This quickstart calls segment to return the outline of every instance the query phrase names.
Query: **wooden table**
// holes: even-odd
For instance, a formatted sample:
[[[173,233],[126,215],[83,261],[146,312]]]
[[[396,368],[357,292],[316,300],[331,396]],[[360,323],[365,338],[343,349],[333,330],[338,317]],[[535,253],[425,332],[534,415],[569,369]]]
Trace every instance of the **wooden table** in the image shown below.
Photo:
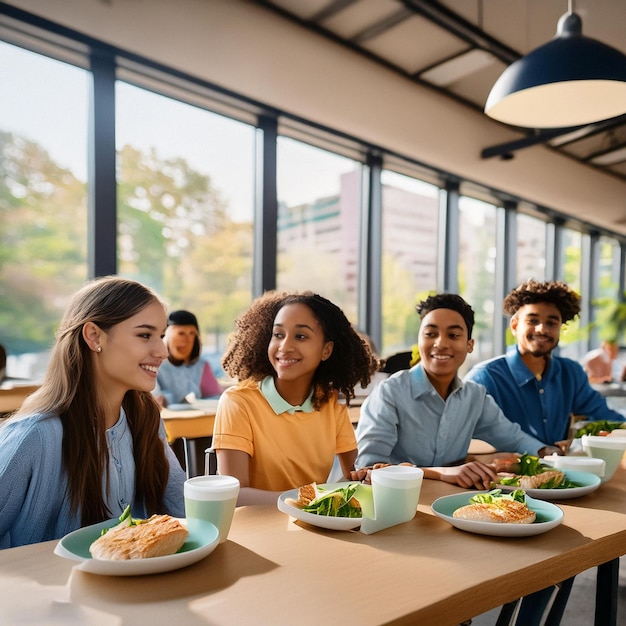
[[[168,439],[170,443],[179,438],[189,439],[212,436],[216,409],[210,410],[205,410],[194,409],[175,411],[166,408],[161,410],[161,417],[164,423]]]
[[[177,439],[183,439],[184,458],[187,476],[191,477],[195,475],[204,474],[205,459],[203,450],[198,454],[195,443],[196,439],[208,439],[206,447],[209,447],[212,436],[218,399],[213,400],[201,400],[187,410],[173,410],[165,408],[160,411],[170,445]]]
[[[0,584],[4,594],[0,612],[0,624],[35,623],[41,626],[63,623],[103,626],[180,623],[186,626],[267,624],[280,625],[358,624],[364,626],[382,624],[418,624],[422,626],[453,626],[472,617],[608,561],[611,583],[617,584],[616,558],[626,553],[626,471],[621,467],[613,479],[582,499],[558,501],[566,516],[562,525],[540,536],[511,539],[476,535],[457,530],[431,513],[430,504],[439,496],[455,493],[460,489],[438,481],[424,480],[417,515],[412,521],[369,536],[356,532],[329,532],[296,522],[273,507],[245,507],[237,510],[228,541],[202,561],[183,570],[152,576],[129,578],[103,577],[72,570],[72,563],[53,555],[55,541],[0,551]],[[607,587],[600,590],[600,602],[606,602]],[[602,616],[602,626],[616,622]]]
[[[6,382],[0,386],[0,414],[9,413],[19,409],[24,399],[39,388],[39,384],[26,383],[22,384],[18,383]]]

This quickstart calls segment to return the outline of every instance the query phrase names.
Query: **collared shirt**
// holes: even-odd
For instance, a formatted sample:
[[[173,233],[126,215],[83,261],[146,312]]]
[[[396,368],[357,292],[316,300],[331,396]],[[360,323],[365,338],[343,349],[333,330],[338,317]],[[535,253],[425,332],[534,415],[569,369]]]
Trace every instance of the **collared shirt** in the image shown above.
[[[274,377],[268,376],[259,383],[259,389],[275,413],[278,415],[286,412],[293,415],[297,411],[310,413],[314,410],[312,404],[313,389],[301,405],[292,405],[283,398],[276,389]]]
[[[226,390],[220,398],[215,420],[213,438],[213,448],[217,450],[239,450],[249,455],[249,487],[272,491],[285,491],[311,482],[326,483],[336,455],[355,450],[356,441],[345,403],[340,405],[336,391],[318,410],[301,411],[286,403],[279,407],[277,403],[271,404],[260,388],[261,383],[247,379]],[[279,413],[280,408],[287,409]]]
[[[357,467],[369,466],[377,462],[399,463],[409,462],[422,467],[444,466],[465,459],[472,437],[484,440],[500,451],[505,451],[536,454],[545,444],[523,432],[519,426],[510,422],[482,386],[470,382],[464,384],[457,376],[451,394],[444,400],[433,387],[422,367],[420,363],[411,369],[396,373],[379,384],[365,401],[361,409],[357,430],[358,453]]]
[[[516,346],[511,346],[505,355],[478,364],[466,375],[465,380],[475,382],[484,386],[509,419],[519,424],[524,431],[551,444],[567,438],[572,414],[594,420],[624,421],[624,416],[608,407],[605,399],[589,385],[587,376],[579,363],[564,357],[551,356],[549,363],[540,380],[536,378],[523,361]]]

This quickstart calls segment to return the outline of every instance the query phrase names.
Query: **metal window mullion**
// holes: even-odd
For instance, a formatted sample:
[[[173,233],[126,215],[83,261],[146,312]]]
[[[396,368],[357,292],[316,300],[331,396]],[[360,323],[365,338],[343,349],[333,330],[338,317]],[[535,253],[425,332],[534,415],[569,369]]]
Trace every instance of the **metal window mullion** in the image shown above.
[[[258,126],[256,148],[256,181],[254,235],[253,270],[253,297],[259,296],[267,290],[272,290],[276,288],[277,260],[277,233],[278,211],[277,184],[277,144],[278,122],[275,116],[261,116],[258,121]]]
[[[498,207],[496,213],[496,259],[503,259],[501,263],[496,262],[495,273],[494,313],[493,326],[494,354],[499,354],[504,352],[506,348],[506,338],[507,320],[502,312],[501,303],[508,292],[516,286],[517,248],[517,205],[513,202],[504,202],[502,207]]]
[[[580,327],[584,328],[588,326],[594,318],[593,302],[598,296],[599,260],[599,237],[598,233],[594,232],[587,235],[582,235],[581,256],[581,268],[588,268],[587,272],[581,270],[581,283],[580,288],[581,302]],[[589,337],[581,339],[581,349],[583,353],[589,350],[591,345],[594,345],[597,332],[593,329]]]
[[[368,333],[374,344],[380,348],[382,344],[382,230],[383,226],[382,211],[382,158],[378,155],[368,153],[366,161],[366,174],[367,178],[362,186],[364,197],[361,202],[365,212],[361,217],[359,256],[359,317],[360,325]]]
[[[458,274],[459,252],[459,223],[460,219],[459,208],[459,184],[455,181],[446,181],[445,189],[440,189],[439,196],[439,211],[437,263],[437,290],[441,292],[458,293],[459,289]]]
[[[620,241],[619,246],[619,266],[618,289],[618,299],[621,303],[625,300],[626,282],[626,242]]]
[[[90,56],[90,66],[92,73],[92,85],[90,107],[88,141],[88,185],[89,189],[88,212],[88,269],[90,278],[117,273],[117,200],[115,126],[115,56],[108,50],[94,49]]]

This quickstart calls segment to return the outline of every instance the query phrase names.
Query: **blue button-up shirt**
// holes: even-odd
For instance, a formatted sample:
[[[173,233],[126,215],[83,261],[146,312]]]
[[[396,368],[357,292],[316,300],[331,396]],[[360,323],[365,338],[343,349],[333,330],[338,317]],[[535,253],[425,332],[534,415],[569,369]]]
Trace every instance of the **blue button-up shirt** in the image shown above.
[[[419,364],[411,369],[396,373],[376,386],[362,405],[356,433],[359,452],[356,464],[360,468],[379,462],[397,463],[409,462],[422,467],[439,467],[465,460],[472,437],[484,440],[500,451],[536,454],[546,444],[522,431],[520,426],[509,421],[483,387],[472,382],[464,383],[457,377],[453,384],[453,390],[445,400],[438,394]]]
[[[605,398],[591,387],[586,374],[580,364],[568,358],[551,356],[540,381],[536,378],[523,361],[516,346],[511,346],[504,356],[497,357],[474,366],[466,376],[465,381],[473,381],[484,386],[509,419],[519,424],[525,432],[551,444],[568,437],[572,414],[594,420],[624,421],[624,416],[608,407]]]

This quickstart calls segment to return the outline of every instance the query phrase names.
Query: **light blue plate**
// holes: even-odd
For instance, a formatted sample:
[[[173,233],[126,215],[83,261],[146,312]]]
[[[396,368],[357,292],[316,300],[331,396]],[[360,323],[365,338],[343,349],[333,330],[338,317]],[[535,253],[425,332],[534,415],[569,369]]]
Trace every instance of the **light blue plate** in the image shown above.
[[[212,552],[219,543],[219,532],[215,525],[204,521],[201,528],[190,533],[180,550],[175,554],[166,556],[140,559],[122,560],[105,560],[92,558],[88,548],[100,536],[103,529],[115,526],[120,521],[116,518],[101,523],[79,529],[67,535],[60,540],[55,548],[55,554],[64,558],[79,561],[77,569],[97,574],[119,576],[131,576],[160,573],[185,567],[200,560]],[[186,520],[180,519],[181,523],[186,526]]]
[[[479,493],[489,493],[485,491],[468,491],[439,498],[432,503],[431,508],[434,513],[455,527],[465,531],[480,534],[496,536],[513,537],[530,536],[544,533],[561,524],[564,515],[562,510],[557,506],[549,502],[535,499],[527,495],[526,500],[527,507],[536,513],[536,521],[531,524],[502,523],[467,520],[454,518],[453,514],[455,510],[470,503],[470,498]]]
[[[579,485],[578,487],[550,489],[525,489],[526,494],[534,498],[544,500],[557,500],[574,498],[583,496],[594,491],[600,486],[602,479],[594,473],[570,469],[562,470],[570,481]],[[514,486],[500,485],[496,486],[504,491],[512,491],[519,488]]]

